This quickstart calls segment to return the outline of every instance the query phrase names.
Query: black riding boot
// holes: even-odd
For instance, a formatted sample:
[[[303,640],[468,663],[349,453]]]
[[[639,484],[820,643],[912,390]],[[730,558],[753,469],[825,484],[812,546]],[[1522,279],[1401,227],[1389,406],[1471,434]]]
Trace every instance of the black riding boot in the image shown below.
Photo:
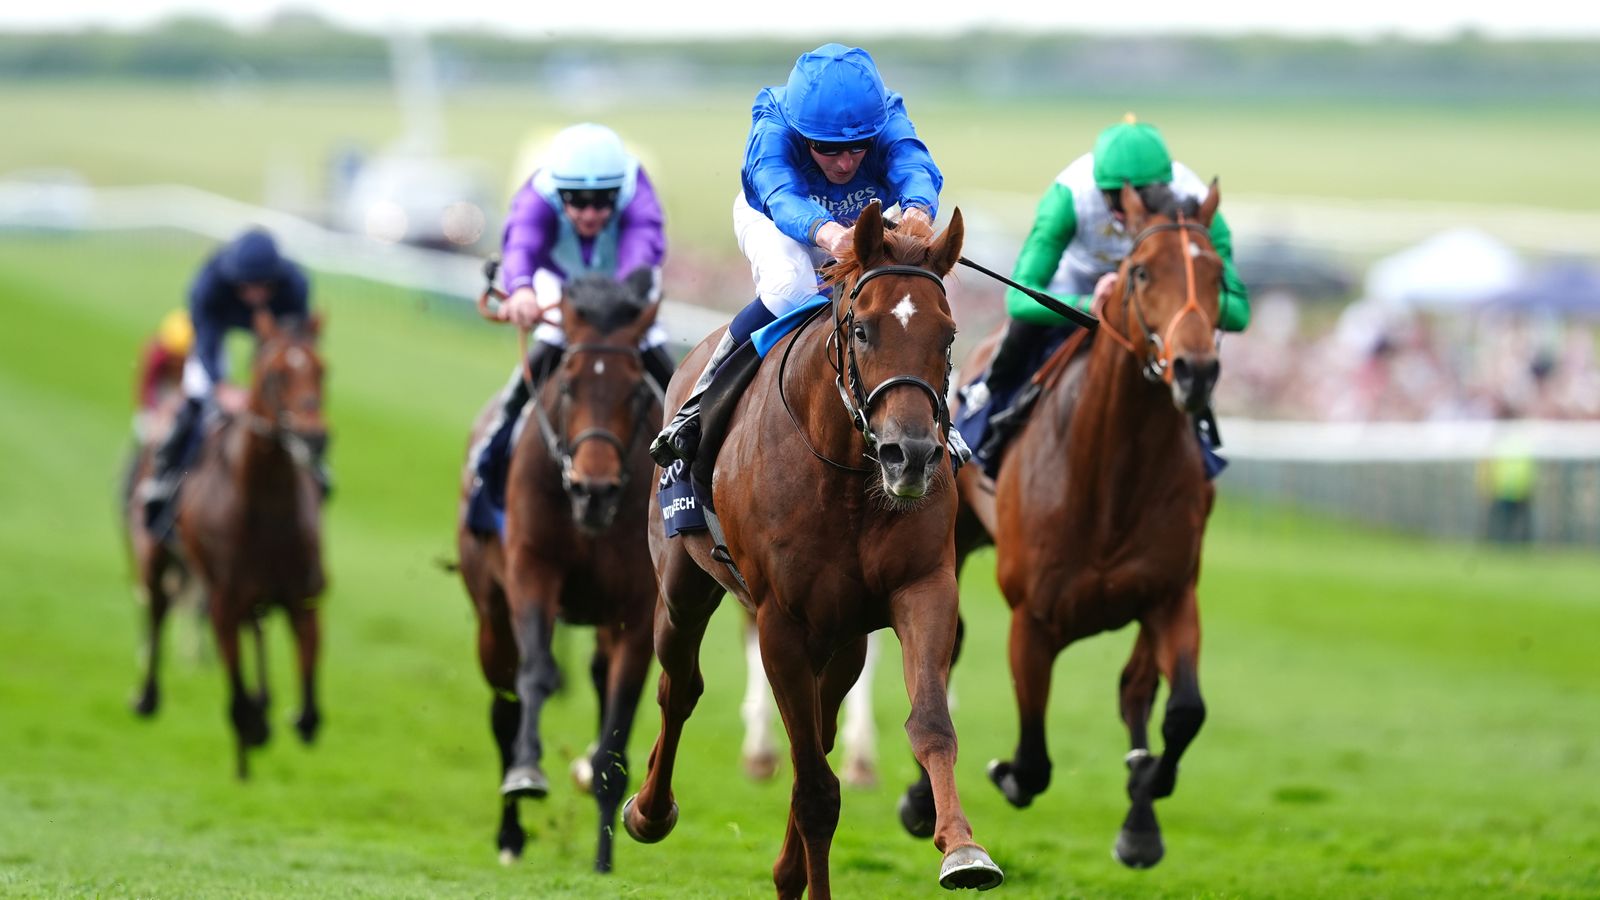
[[[663,345],[655,345],[642,351],[642,361],[647,374],[657,383],[664,394],[667,390],[676,368],[676,363]]]
[[[139,493],[143,503],[144,519],[147,528],[154,529],[161,520],[165,519],[183,475],[183,466],[196,427],[202,417],[203,401],[198,398],[187,398],[176,414],[168,435],[154,455],[151,474],[140,484]]]
[[[735,339],[730,330],[725,332],[695,384],[691,393],[672,419],[651,444],[648,452],[663,469],[679,459],[692,463],[701,435],[700,402],[718,369],[744,342]]]
[[[557,366],[563,354],[563,348],[538,340],[527,357],[526,370],[519,366],[502,394],[502,406],[477,450],[475,468],[479,476],[473,494],[487,492],[495,507],[503,507],[504,481],[508,471],[512,437],[516,423],[532,393]],[[533,388],[528,385],[531,376]]]
[[[984,382],[987,388],[987,397],[1008,398],[1018,386],[1021,379],[1029,375],[1029,364],[1035,350],[1051,331],[1060,326],[1029,324],[1013,318],[1008,324],[1005,334],[991,362]]]

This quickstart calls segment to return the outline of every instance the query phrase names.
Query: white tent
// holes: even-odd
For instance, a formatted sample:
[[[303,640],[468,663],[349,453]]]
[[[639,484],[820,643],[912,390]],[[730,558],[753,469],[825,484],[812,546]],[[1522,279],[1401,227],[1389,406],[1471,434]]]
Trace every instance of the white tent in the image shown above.
[[[1368,272],[1365,285],[1367,298],[1385,306],[1442,311],[1469,306],[1508,289],[1522,280],[1525,270],[1523,262],[1509,246],[1480,231],[1464,228],[1442,232],[1412,247],[1376,262]]]

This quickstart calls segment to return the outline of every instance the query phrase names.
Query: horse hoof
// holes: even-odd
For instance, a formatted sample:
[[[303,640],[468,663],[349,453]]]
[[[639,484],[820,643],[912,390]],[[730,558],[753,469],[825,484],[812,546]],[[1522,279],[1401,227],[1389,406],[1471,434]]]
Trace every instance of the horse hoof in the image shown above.
[[[593,769],[591,761],[588,757],[580,757],[573,760],[569,769],[571,777],[575,786],[580,793],[591,794],[593,782]]]
[[[846,762],[845,769],[842,780],[848,786],[859,789],[869,789],[877,786],[878,780],[877,774],[874,764],[868,760],[857,758],[852,758]]]
[[[987,768],[988,777],[1002,793],[1010,804],[1017,808],[1025,808],[1031,805],[1032,795],[1025,793],[1018,783],[1010,763],[996,759],[990,761]]]
[[[311,745],[314,741],[320,727],[320,715],[309,715],[303,714],[295,720],[294,726],[303,744]]]
[[[998,886],[1004,882],[1003,872],[990,858],[983,848],[975,844],[967,844],[955,848],[945,855],[941,868],[939,880],[940,887],[950,890],[965,889],[988,890]]]
[[[508,798],[525,798],[541,799],[547,796],[549,788],[547,778],[537,766],[519,766],[511,769],[506,774],[501,787],[502,796]]]
[[[520,859],[520,855],[509,848],[504,848],[500,850],[498,858],[500,865],[508,867],[515,865]]]
[[[646,819],[639,813],[635,802],[637,794],[626,799],[621,812],[622,822],[627,833],[636,841],[647,844],[659,842],[672,832],[678,818],[679,810],[675,801],[671,803],[667,816],[659,822],[652,822]]]
[[[1125,866],[1135,869],[1147,869],[1156,865],[1164,857],[1164,845],[1159,831],[1136,832],[1125,828],[1120,832],[1113,849],[1113,856]]]
[[[753,780],[760,781],[769,780],[775,776],[778,768],[778,757],[773,751],[763,751],[752,755],[746,755],[743,759],[743,767],[747,776]]]
[[[931,838],[935,831],[936,819],[928,816],[919,808],[919,804],[914,801],[908,793],[902,795],[898,804],[898,811],[901,824],[910,835],[916,838]]]
[[[133,712],[141,718],[151,718],[157,710],[159,704],[158,695],[154,690],[143,692],[132,701],[131,706]]]

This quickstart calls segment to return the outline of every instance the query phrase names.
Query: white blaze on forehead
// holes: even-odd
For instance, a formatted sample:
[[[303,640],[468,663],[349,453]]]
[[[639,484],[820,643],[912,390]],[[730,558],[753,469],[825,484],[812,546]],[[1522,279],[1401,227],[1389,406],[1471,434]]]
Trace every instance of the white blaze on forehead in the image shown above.
[[[306,353],[300,347],[291,347],[286,353],[285,359],[288,366],[297,369],[304,367],[308,361]]]
[[[917,310],[909,293],[900,300],[900,302],[891,310],[891,314],[895,316],[900,322],[904,328],[908,328],[909,319],[915,314]]]
[[[1201,256],[1203,252],[1196,242],[1190,241],[1188,247],[1190,256],[1197,258]]]
[[[604,362],[601,360],[596,360],[594,367],[594,373],[601,376],[604,372]]]

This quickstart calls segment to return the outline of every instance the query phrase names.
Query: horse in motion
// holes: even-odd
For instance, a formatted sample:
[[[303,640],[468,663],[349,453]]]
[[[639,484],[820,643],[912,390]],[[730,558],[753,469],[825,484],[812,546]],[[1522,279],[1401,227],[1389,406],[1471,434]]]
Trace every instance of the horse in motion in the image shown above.
[[[671,782],[684,724],[704,689],[698,653],[710,617],[727,591],[755,614],[762,660],[790,740],[794,779],[786,838],[772,873],[779,897],[829,898],[829,850],[840,812],[840,783],[825,759],[835,740],[840,703],[862,669],[869,631],[892,626],[901,642],[911,711],[906,727],[915,756],[933,775],[938,817],[933,843],[944,853],[939,883],[948,888],[996,886],[1004,876],[976,841],[959,803],[953,771],[958,743],[944,692],[957,622],[953,532],[957,502],[944,442],[948,418],[945,397],[955,327],[941,282],[959,258],[963,229],[959,210],[938,238],[927,228],[886,233],[879,205],[871,204],[853,227],[854,248],[830,270],[834,298],[810,324],[771,347],[781,364],[762,366],[732,416],[712,485],[727,551],[702,532],[665,539],[659,504],[651,503],[650,546],[662,590],[655,617],[655,647],[663,669],[657,690],[663,722],[640,790],[623,808],[624,825],[633,838],[648,843],[664,839],[679,816]],[[669,392],[669,404],[681,404],[702,366],[719,335],[713,332],[685,361]]]
[[[651,278],[647,270],[619,283],[604,275],[572,280],[561,303],[561,320],[569,342],[558,369],[532,396],[513,452],[508,479],[504,538],[472,532],[467,525],[467,502],[475,473],[475,454],[469,449],[464,470],[457,539],[461,574],[476,613],[479,663],[494,695],[489,716],[502,761],[502,815],[497,841],[503,863],[520,858],[527,840],[518,815],[518,799],[546,797],[550,785],[542,767],[541,710],[560,680],[551,644],[557,620],[596,627],[596,643],[589,670],[601,707],[599,739],[590,759],[590,789],[600,809],[595,871],[611,871],[615,819],[628,782],[626,746],[651,658],[651,619],[656,590],[655,574],[643,539],[649,487],[655,471],[644,440],[661,428],[659,391],[644,369],[639,345],[660,307],[647,301]],[[468,448],[477,444],[498,406],[492,399],[475,423]]]
[[[201,580],[219,650],[230,683],[229,716],[236,738],[236,772],[241,779],[248,777],[247,750],[267,742],[269,697],[260,620],[274,606],[285,610],[296,639],[303,702],[294,726],[304,742],[312,743],[322,719],[316,696],[316,666],[321,643],[316,598],[325,590],[320,521],[323,494],[312,469],[329,435],[322,407],[324,368],[315,346],[322,326],[320,317],[280,323],[263,310],[253,320],[258,340],[251,387],[243,409],[226,417],[204,439],[177,506],[175,522],[178,549],[148,533],[135,503],[130,510],[136,562],[147,597],[150,618],[144,684],[134,709],[148,716],[158,705],[157,669],[161,627],[170,602],[171,576],[185,563]],[[238,632],[246,625],[255,633],[258,684],[253,691],[245,685]]]
[[[1013,806],[1026,807],[1051,781],[1045,722],[1052,666],[1058,653],[1077,640],[1137,622],[1140,629],[1118,687],[1120,710],[1130,738],[1127,790],[1131,805],[1114,847],[1116,858],[1134,869],[1156,865],[1165,853],[1153,801],[1172,795],[1180,759],[1206,719],[1198,678],[1200,629],[1196,592],[1204,528],[1215,498],[1191,417],[1205,411],[1220,368],[1214,334],[1223,266],[1207,231],[1220,199],[1216,182],[1197,206],[1158,190],[1149,209],[1137,191],[1125,186],[1121,195],[1133,241],[1096,337],[1086,354],[1073,352],[1088,333],[1078,332],[1040,374],[1043,390],[1032,416],[1005,453],[996,482],[990,485],[976,466],[960,474],[963,513],[956,531],[960,558],[993,539],[999,585],[1011,609],[1009,659],[1020,719],[1020,736],[1012,758],[990,763],[989,776]],[[1160,677],[1169,684],[1160,755],[1151,754],[1147,731]],[[996,342],[974,349],[967,371],[977,371]],[[901,804],[919,805],[915,784]]]

